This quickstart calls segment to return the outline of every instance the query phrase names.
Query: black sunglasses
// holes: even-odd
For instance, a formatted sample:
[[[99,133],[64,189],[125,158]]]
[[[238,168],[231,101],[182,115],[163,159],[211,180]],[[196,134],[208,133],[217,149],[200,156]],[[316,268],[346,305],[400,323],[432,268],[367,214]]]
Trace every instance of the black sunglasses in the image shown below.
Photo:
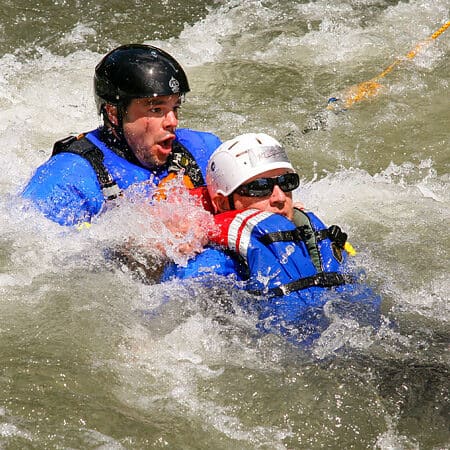
[[[235,193],[242,196],[253,197],[263,197],[271,195],[275,185],[278,185],[283,192],[291,192],[299,186],[299,176],[295,173],[289,173],[273,178],[260,178],[238,187],[234,192]]]

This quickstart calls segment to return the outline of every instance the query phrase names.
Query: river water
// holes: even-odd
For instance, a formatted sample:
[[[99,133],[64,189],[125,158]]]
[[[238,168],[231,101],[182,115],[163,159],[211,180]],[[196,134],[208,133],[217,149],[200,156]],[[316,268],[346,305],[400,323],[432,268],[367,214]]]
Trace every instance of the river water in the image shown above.
[[[449,30],[430,42],[427,38],[449,20],[448,0],[328,0],[306,1],[198,0],[116,1],[40,0],[35,2],[3,0],[0,15],[0,124],[1,162],[0,321],[0,449],[127,449],[150,448],[191,449],[442,449],[450,447],[449,416],[449,177]],[[213,289],[187,283],[144,283],[104,259],[104,249],[132,239],[162,238],[174,258],[179,259],[168,233],[159,223],[159,213],[208,221],[196,208],[141,213],[128,204],[100,218],[90,229],[82,232],[60,228],[24,206],[18,195],[35,168],[48,158],[54,140],[98,126],[92,92],[93,68],[107,50],[127,42],[144,42],[161,46],[180,60],[190,77],[191,90],[182,109],[181,125],[214,132],[224,140],[242,132],[265,131],[284,143],[302,179],[296,197],[328,223],[340,223],[358,251],[354,262],[367,273],[367,280],[383,297],[384,324],[378,332],[337,317],[308,355],[276,335],[257,336],[253,318],[238,311],[231,316],[215,305],[239,294],[220,285]],[[325,109],[329,97],[347,98],[345,90],[380,73],[398,58],[403,58],[381,81],[383,88],[378,94],[339,113]],[[413,59],[404,55],[423,42]]]

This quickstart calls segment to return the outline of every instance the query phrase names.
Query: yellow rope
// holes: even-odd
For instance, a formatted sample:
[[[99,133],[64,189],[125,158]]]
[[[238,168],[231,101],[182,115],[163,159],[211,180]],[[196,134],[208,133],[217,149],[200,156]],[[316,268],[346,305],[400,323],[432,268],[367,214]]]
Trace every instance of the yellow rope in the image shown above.
[[[348,89],[343,99],[343,104],[344,108],[349,108],[355,103],[376,96],[382,87],[382,86],[378,81],[385,77],[389,73],[399,64],[405,59],[413,59],[423,47],[441,35],[450,25],[450,21],[448,21],[424,41],[418,44],[402,58],[398,58],[378,75],[367,81],[361,83]],[[327,109],[334,109],[332,103]]]

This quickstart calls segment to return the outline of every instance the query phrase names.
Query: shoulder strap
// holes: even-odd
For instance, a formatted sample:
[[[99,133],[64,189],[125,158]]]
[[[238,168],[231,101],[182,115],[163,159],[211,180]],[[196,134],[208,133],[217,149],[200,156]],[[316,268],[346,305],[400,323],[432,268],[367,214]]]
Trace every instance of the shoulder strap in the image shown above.
[[[306,213],[301,210],[294,208],[294,222],[301,237],[305,244],[312,261],[318,271],[322,271],[322,262],[320,257],[320,253],[317,244],[317,239],[318,237],[313,228],[309,218]]]
[[[332,225],[327,228],[318,229],[314,227],[308,214],[301,210],[294,208],[294,221],[306,245],[312,259],[312,260],[320,272],[322,266],[321,255],[318,247],[318,243],[328,238],[331,242],[335,253],[338,260],[340,260],[339,255],[344,248],[348,237],[346,233],[342,231],[340,227],[336,225]]]
[[[325,239],[329,239],[341,248],[343,248],[347,240],[348,235],[344,232],[341,229],[338,225],[331,225],[330,227],[317,230],[314,230],[311,221],[306,213],[301,210],[294,208],[294,221],[302,234],[304,240],[310,239],[314,236],[316,241],[320,241]]]
[[[258,238],[260,242],[261,242],[265,245],[269,245],[275,242],[298,242],[303,240],[302,234],[298,228],[297,229],[291,230],[280,231],[272,232],[266,234]]]
[[[76,154],[86,159],[91,165],[95,172],[105,199],[107,200],[111,200],[115,198],[120,194],[120,190],[117,184],[103,163],[104,156],[101,150],[82,135],[76,136],[70,136],[55,143],[53,147],[52,156],[65,152]]]
[[[194,157],[188,149],[178,141],[174,141],[171,154],[169,158],[169,162],[168,173],[177,173],[181,170],[183,170],[185,175],[189,177],[195,187],[199,187],[205,185],[205,181],[200,168]]]

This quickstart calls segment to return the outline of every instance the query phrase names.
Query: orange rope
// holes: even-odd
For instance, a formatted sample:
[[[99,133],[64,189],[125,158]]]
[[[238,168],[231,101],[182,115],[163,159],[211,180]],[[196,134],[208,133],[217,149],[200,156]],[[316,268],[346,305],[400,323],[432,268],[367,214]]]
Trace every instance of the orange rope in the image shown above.
[[[399,64],[405,59],[413,59],[423,47],[439,37],[450,25],[450,21],[448,21],[424,41],[418,44],[402,58],[398,58],[378,75],[367,81],[361,83],[348,89],[343,100],[344,108],[349,108],[355,103],[376,96],[382,87],[382,86],[378,81],[383,78],[388,74]],[[331,105],[327,108],[334,109],[332,104]]]

